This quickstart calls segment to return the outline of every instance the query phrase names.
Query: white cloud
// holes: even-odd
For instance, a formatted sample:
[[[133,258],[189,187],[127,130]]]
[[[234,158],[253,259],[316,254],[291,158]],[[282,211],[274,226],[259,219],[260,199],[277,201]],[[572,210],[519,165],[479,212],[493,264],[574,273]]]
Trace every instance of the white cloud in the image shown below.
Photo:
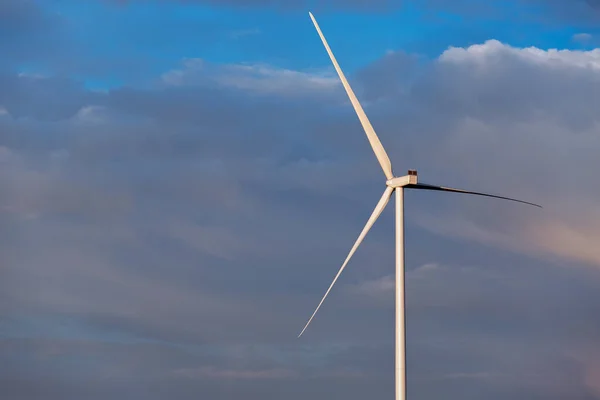
[[[389,293],[393,293],[395,289],[395,274],[387,275],[376,279],[364,281],[354,285],[348,285],[347,289],[350,293],[361,296],[366,296],[376,298],[388,298]],[[414,278],[419,279],[430,279],[436,272],[445,271],[445,268],[435,263],[428,263],[423,265],[422,265],[413,270],[408,270],[406,273],[406,279],[410,280]]]
[[[191,80],[193,81],[195,76],[203,71],[205,65],[205,61],[199,58],[193,58],[189,59],[185,59],[183,62],[183,68],[179,69],[175,69],[167,72],[162,75],[161,78],[164,83],[168,85],[175,86],[179,86]]]
[[[389,275],[373,280],[365,281],[355,285],[349,287],[350,291],[357,294],[370,296],[373,297],[377,297],[381,295],[389,292],[393,292],[395,287],[395,275]]]
[[[600,220],[597,215],[598,206],[590,208],[581,206],[577,208],[579,215],[569,215],[552,210],[541,210],[532,215],[519,219],[520,213],[508,218],[500,225],[492,225],[485,221],[479,221],[467,212],[463,210],[448,215],[420,213],[416,215],[415,221],[422,227],[430,231],[447,236],[459,237],[483,244],[490,245],[517,253],[532,255],[552,260],[575,261],[589,266],[600,267],[600,249],[597,244],[600,243]],[[574,195],[573,203],[582,203]],[[495,210],[491,204],[488,209]],[[586,221],[582,221],[588,213]],[[547,202],[553,201],[547,198]],[[572,209],[569,213],[573,214]]]
[[[93,105],[89,105],[81,108],[71,119],[75,122],[93,124],[97,124],[106,121],[106,108],[101,106]]]
[[[412,214],[423,228],[448,236],[461,237],[489,245],[560,262],[567,265],[587,264],[600,267],[600,255],[595,244],[600,240],[600,186],[589,183],[597,181],[596,171],[600,169],[600,113],[600,98],[597,94],[600,87],[600,49],[585,51],[511,47],[494,39],[484,43],[463,48],[450,48],[443,53],[429,75],[423,78],[428,82],[419,87],[425,94],[421,103],[424,115],[438,114],[432,119],[436,129],[444,128],[444,136],[425,132],[431,144],[417,161],[427,163],[431,172],[439,171],[431,182],[514,197],[540,204],[545,208],[538,210],[510,203],[464,196],[431,196],[432,200],[446,205],[444,210],[417,207],[419,214]]]
[[[472,45],[466,48],[455,47],[451,47],[442,53],[439,58],[440,62],[459,64],[473,64],[484,66],[494,63],[497,64],[503,62],[502,59],[506,57],[515,57],[523,61],[536,64],[542,64],[548,66],[571,68],[569,67],[588,68],[596,70],[600,70],[600,49],[595,49],[586,51],[562,49],[564,50],[552,49],[545,50],[534,47],[520,48],[513,47],[496,40],[489,40],[482,44]]]
[[[572,40],[574,41],[583,43],[588,42],[592,39],[592,35],[588,33],[577,33],[579,34],[575,34],[572,36]]]
[[[201,59],[186,59],[183,68],[172,70],[162,75],[162,82],[170,86],[193,85],[214,82],[223,87],[229,87],[261,94],[267,94],[285,96],[295,96],[328,91],[337,88],[340,84],[339,79],[328,71],[302,71],[280,68],[266,64],[254,63],[217,65],[208,63]]]
[[[600,220],[591,215],[589,219],[585,222],[574,223],[566,220],[545,221],[541,224],[537,224],[531,227],[532,239],[542,253],[546,254],[556,255],[562,258],[574,260],[587,264],[594,265],[600,267],[600,230]]]
[[[426,276],[432,273],[433,272],[439,271],[443,269],[443,267],[436,263],[428,263],[418,267],[412,271],[411,272],[412,275],[422,277],[422,276]]]
[[[215,79],[223,85],[267,94],[273,94],[292,95],[325,90],[329,90],[336,87],[340,84],[338,78],[331,75],[320,73],[311,73],[273,67],[265,64],[251,64],[247,65],[231,65],[224,68],[223,74],[219,77]]]
[[[47,76],[41,73],[22,72],[18,73],[18,76],[23,78],[38,79],[43,79],[47,77]]]

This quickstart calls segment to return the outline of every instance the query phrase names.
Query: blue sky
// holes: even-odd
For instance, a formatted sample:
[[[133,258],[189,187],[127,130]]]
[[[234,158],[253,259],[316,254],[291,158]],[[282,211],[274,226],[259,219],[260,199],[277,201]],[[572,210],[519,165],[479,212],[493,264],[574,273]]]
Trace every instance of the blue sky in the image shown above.
[[[62,23],[62,51],[68,51],[56,66],[43,59],[19,64],[18,68],[24,71],[57,72],[70,60],[68,72],[95,88],[114,87],[142,78],[148,79],[176,66],[185,58],[199,58],[216,63],[266,62],[284,68],[304,69],[330,66],[320,47],[314,45],[314,33],[311,26],[306,24],[306,11],[311,9],[304,5],[292,6],[288,9],[261,7],[225,7],[201,2],[155,1],[95,1],[89,2],[51,1],[38,4],[41,11],[56,24]],[[347,10],[327,7],[320,15],[318,6],[313,8],[336,47],[336,51],[349,73],[376,60],[390,50],[401,50],[434,58],[449,46],[465,46],[493,38],[515,46],[535,46],[539,48],[582,48],[571,38],[578,33],[596,33],[599,29],[572,21],[565,24],[542,18],[548,7],[541,3],[524,6],[517,1],[490,3],[484,10],[465,13],[470,5],[451,7],[431,7],[427,2],[411,1],[401,6],[389,6],[384,9],[367,12],[361,8]]]
[[[456,0],[277,2],[254,0],[140,0],[38,1],[0,0],[0,397],[14,399],[127,399],[332,398],[392,397],[393,391],[393,214],[390,206],[379,219],[302,339],[295,338],[335,274],[382,192],[383,176],[307,13],[313,11],[389,154],[396,172],[415,167],[425,182],[508,195],[545,205],[542,211],[479,198],[411,192],[406,195],[407,230],[408,383],[411,400],[447,396],[464,399],[600,399],[600,326],[597,318],[600,301],[600,192],[596,184],[600,146],[600,12],[594,0]]]

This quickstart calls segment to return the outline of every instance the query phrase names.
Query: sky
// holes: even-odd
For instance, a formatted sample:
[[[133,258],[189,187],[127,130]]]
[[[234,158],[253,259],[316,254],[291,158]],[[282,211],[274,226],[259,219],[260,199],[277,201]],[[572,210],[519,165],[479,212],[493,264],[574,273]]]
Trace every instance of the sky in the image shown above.
[[[410,399],[600,399],[600,184],[600,2],[596,0],[348,0],[311,1],[227,0],[0,0],[0,398],[9,400],[268,399],[392,398],[394,393],[393,206],[382,214],[303,337],[296,338],[335,274],[384,190],[384,177],[307,13],[312,10],[399,174],[417,168],[420,181],[519,198],[541,204],[541,209],[485,198],[430,192],[406,193],[406,245],[408,394]]]

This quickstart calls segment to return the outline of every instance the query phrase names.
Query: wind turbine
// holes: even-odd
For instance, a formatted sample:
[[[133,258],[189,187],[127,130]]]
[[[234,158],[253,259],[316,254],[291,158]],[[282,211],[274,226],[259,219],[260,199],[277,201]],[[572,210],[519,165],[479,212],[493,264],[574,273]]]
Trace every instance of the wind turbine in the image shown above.
[[[405,256],[404,241],[404,189],[418,189],[468,194],[508,200],[540,207],[539,205],[516,199],[490,194],[419,183],[416,170],[409,170],[407,175],[398,177],[393,174],[390,160],[376,133],[335,58],[313,14],[309,12],[310,17],[333,64],[366,134],[372,148],[386,177],[386,189],[348,255],[319,304],[302,330],[298,337],[304,333],[354,253],[386,206],[394,191],[396,192],[395,211],[396,252],[395,257],[396,270],[395,289],[395,316],[396,320],[395,345],[395,400],[406,400],[406,354],[405,321],[405,297],[404,260]]]

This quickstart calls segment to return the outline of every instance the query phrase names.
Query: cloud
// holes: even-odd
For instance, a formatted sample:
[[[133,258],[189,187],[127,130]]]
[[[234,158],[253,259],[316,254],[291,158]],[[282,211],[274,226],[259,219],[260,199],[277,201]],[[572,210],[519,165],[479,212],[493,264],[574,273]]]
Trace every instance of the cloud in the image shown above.
[[[574,225],[562,221],[535,227],[534,238],[545,252],[555,255],[563,256],[565,258],[578,261],[596,266],[600,265],[600,253],[595,245],[600,238],[600,224],[596,217],[591,217],[587,222]]]
[[[3,0],[0,4],[0,37],[11,39],[0,41],[0,51],[4,54],[0,64],[0,69],[17,66],[24,63],[43,60],[49,57],[51,58],[61,52],[63,43],[63,29],[65,21],[57,13],[50,13],[43,9],[38,2],[30,0]]]
[[[600,395],[600,369],[597,364],[591,363],[591,366],[589,363],[586,371],[584,381],[585,383],[590,389],[595,396]]]
[[[456,48],[452,47],[444,52],[439,58],[441,62],[456,63],[475,65],[483,69],[494,69],[488,64],[497,62],[498,58],[505,56],[505,57],[514,58],[525,63],[538,64],[542,64],[547,68],[579,68],[596,70],[600,68],[600,49],[595,49],[587,51],[550,49],[544,50],[533,47],[525,48],[515,48],[504,44],[496,40],[489,40],[484,43],[479,45],[473,45],[466,48]]]
[[[197,369],[186,369],[176,370],[175,374],[191,378],[197,378],[199,377],[213,379],[282,379],[287,379],[292,378],[296,375],[291,371],[283,369],[257,370],[230,370],[218,369],[211,367],[204,367]]]
[[[593,37],[591,34],[587,33],[577,33],[579,34],[575,34],[572,36],[572,40],[578,42],[582,43],[586,43],[590,41]]]
[[[277,68],[268,65],[252,64],[233,64],[216,66],[208,64],[200,59],[189,59],[184,62],[184,68],[170,71],[163,75],[162,80],[168,85],[178,86],[200,84],[206,84],[211,81],[221,86],[263,94],[272,95],[295,96],[306,94],[318,95],[339,87],[339,79],[330,73],[313,73]]]
[[[421,92],[413,92],[431,105],[440,115],[448,115],[446,136],[429,149],[430,159],[435,159],[437,165],[449,165],[453,170],[448,185],[462,187],[469,183],[472,189],[506,194],[540,203],[546,208],[542,211],[525,213],[525,209],[492,204],[475,199],[463,199],[471,207],[503,207],[496,211],[508,219],[489,218],[487,222],[474,218],[472,208],[468,216],[458,213],[421,218],[422,224],[434,229],[519,251],[533,251],[598,265],[598,261],[589,245],[580,238],[596,236],[595,221],[598,211],[593,199],[599,194],[596,189],[583,183],[594,179],[591,172],[597,168],[597,162],[593,154],[600,146],[597,115],[593,111],[598,105],[598,98],[592,93],[598,86],[600,75],[598,71],[598,50],[584,51],[525,49],[514,48],[496,41],[461,49],[450,48],[439,57],[431,83],[417,85]],[[471,181],[471,177],[481,176],[483,170],[488,179]],[[509,228],[508,221],[518,224],[519,229]],[[555,182],[561,182],[561,189],[556,192]],[[562,101],[566,93],[573,101]],[[430,90],[432,95],[423,95],[424,90]],[[488,228],[494,219],[495,228]]]
[[[32,118],[49,121],[69,118],[73,116],[83,107],[94,101],[99,97],[86,91],[80,83],[68,78],[54,77],[45,77],[40,75],[24,74],[9,74],[0,72],[0,85],[3,89],[0,95],[0,102],[7,113],[14,118]],[[57,95],[61,98],[56,99]]]
[[[247,29],[235,30],[231,32],[230,33],[230,37],[234,39],[239,39],[244,37],[257,35],[261,33],[260,29],[256,28],[251,28],[253,29]]]
[[[12,151],[8,148],[4,146],[0,146],[0,162],[5,163],[9,162],[13,156],[13,155]]]
[[[353,289],[358,293],[367,295],[371,296],[375,296],[395,290],[395,279],[393,275],[388,275],[375,280],[367,281],[362,282]]]
[[[195,58],[156,77],[151,85],[122,87],[97,94],[66,78],[6,75],[2,103],[8,113],[0,118],[0,251],[2,258],[0,358],[3,391],[33,397],[38,387],[58,398],[140,396],[151,399],[168,396],[249,397],[321,398],[335,390],[348,399],[381,393],[392,386],[393,233],[390,207],[373,229],[302,343],[294,338],[361,229],[382,189],[383,178],[358,122],[333,76],[320,70],[294,71],[256,64],[212,64]],[[594,368],[568,354],[583,341],[597,342],[598,272],[596,255],[598,186],[593,185],[598,164],[598,52],[547,51],[490,41],[466,48],[450,48],[433,62],[394,52],[349,77],[360,95],[368,98],[369,114],[398,171],[415,166],[424,181],[509,195],[543,203],[544,211],[467,196],[407,193],[407,290],[410,379],[418,395],[431,397],[451,391],[464,398],[593,398]]]
[[[78,122],[82,124],[100,124],[107,121],[106,108],[102,106],[92,105],[88,105],[80,108],[75,115],[71,117],[72,120]]]

